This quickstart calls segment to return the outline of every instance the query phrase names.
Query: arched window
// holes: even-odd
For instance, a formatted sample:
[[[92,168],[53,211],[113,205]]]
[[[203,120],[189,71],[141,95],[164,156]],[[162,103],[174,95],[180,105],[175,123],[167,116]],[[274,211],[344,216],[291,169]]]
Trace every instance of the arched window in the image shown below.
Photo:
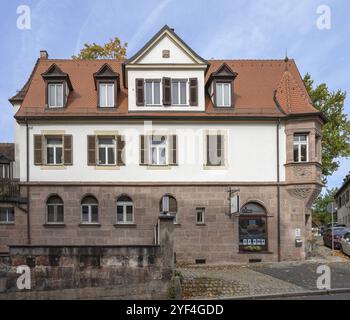
[[[81,219],[82,223],[98,223],[98,202],[96,198],[92,196],[89,195],[84,197],[81,202]]]
[[[48,198],[47,203],[47,223],[63,223],[64,221],[64,204],[62,199],[57,195],[53,195]]]
[[[177,220],[177,201],[174,196],[170,195],[165,195],[161,198],[160,203],[160,213],[163,214],[171,215],[175,216],[174,222],[178,221]]]
[[[132,200],[129,196],[125,195],[121,195],[117,200],[117,224],[123,224],[123,223],[127,224],[131,224],[134,222],[133,211],[133,202]]]
[[[258,203],[251,202],[244,205],[241,209],[239,219],[239,250],[247,252],[258,252],[267,251],[268,246],[267,245],[268,240],[267,237],[267,219],[266,210]]]

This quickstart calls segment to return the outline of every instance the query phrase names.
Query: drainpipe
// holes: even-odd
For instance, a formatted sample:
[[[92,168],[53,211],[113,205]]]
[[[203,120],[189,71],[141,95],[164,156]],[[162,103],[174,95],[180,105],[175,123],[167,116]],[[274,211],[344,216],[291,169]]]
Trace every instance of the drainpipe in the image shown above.
[[[280,158],[279,154],[280,150],[279,143],[280,142],[279,135],[280,123],[280,119],[278,119],[276,127],[276,134],[277,164],[276,168],[277,172],[277,232],[278,252],[278,262],[282,261],[281,260],[281,241],[280,222],[280,165]]]
[[[30,218],[30,188],[29,184],[30,178],[29,173],[30,175],[29,156],[29,130],[28,119],[26,119],[26,174],[27,190],[26,188],[27,194],[27,240],[27,244],[31,244],[31,237]]]

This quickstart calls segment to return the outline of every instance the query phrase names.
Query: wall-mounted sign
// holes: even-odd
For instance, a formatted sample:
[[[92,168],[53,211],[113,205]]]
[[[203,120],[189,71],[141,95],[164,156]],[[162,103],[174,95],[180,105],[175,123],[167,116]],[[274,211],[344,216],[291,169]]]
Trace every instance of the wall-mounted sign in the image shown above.
[[[233,214],[237,213],[239,212],[240,204],[239,199],[239,195],[234,195],[230,197],[230,213]]]
[[[295,231],[295,237],[301,237],[301,229],[300,228],[296,228]]]

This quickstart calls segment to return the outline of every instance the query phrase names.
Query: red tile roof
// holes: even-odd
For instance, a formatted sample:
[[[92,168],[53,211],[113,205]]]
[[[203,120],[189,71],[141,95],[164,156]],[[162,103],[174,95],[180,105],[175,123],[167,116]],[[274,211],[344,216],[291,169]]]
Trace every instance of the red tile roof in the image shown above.
[[[128,92],[120,80],[120,91],[118,95],[117,108],[113,110],[102,110],[97,107],[97,93],[95,89],[93,76],[106,62],[122,79],[122,63],[114,60],[71,60],[39,59],[27,84],[22,105],[16,115],[20,117],[33,116],[94,116],[115,115],[119,117],[138,116],[164,116],[169,115],[182,117],[191,116],[213,117],[240,116],[283,116],[284,114],[277,106],[274,98],[275,92],[277,100],[284,112],[288,114],[309,113],[319,112],[312,105],[301,78],[294,60],[288,60],[287,65],[288,72],[286,69],[286,62],[282,60],[209,60],[210,66],[205,80],[225,62],[233,71],[238,73],[234,83],[235,104],[233,110],[215,108],[207,95],[206,98],[206,112],[137,112],[128,113]],[[41,75],[54,63],[64,72],[69,75],[74,90],[70,93],[66,108],[59,110],[45,110],[45,83]]]

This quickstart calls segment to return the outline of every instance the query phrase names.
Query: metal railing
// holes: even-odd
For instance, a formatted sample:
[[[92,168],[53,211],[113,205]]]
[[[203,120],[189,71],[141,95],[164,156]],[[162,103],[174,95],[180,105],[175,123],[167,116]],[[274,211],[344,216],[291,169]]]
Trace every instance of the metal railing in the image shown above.
[[[5,200],[18,198],[20,195],[18,182],[17,180],[9,179],[0,179],[0,200]]]

